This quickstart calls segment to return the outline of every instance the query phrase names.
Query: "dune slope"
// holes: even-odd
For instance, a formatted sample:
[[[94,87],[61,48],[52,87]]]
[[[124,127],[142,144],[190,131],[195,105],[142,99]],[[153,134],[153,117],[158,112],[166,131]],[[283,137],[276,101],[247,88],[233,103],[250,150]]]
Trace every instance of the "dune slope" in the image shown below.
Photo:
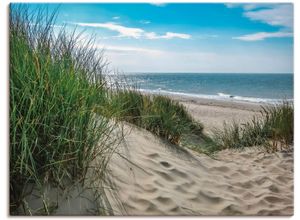
[[[189,150],[183,150],[169,145],[145,130],[126,127],[131,131],[125,137],[123,144],[113,156],[109,164],[110,172],[109,185],[105,190],[112,209],[115,215],[293,215],[293,154],[288,152],[282,152],[275,154],[265,154],[253,148],[240,152],[229,150],[219,152],[214,160],[206,155],[201,155]]]

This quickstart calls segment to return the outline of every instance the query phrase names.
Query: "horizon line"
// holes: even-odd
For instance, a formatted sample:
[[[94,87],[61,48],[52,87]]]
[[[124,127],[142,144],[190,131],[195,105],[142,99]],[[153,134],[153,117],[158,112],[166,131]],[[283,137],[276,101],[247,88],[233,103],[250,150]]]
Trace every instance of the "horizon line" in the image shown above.
[[[190,74],[188,73],[199,74],[294,74],[294,72],[280,72],[276,73],[268,72],[236,72],[174,72],[168,71],[164,72],[158,71],[160,72],[152,71],[135,71],[125,72],[126,71],[122,72],[126,74],[145,73],[156,73],[154,74],[162,73],[166,73],[170,74],[183,73]]]

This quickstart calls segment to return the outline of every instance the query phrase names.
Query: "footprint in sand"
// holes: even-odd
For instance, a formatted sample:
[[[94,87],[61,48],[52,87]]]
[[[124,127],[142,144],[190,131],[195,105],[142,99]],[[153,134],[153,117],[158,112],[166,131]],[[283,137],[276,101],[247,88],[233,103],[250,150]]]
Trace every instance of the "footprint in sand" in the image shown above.
[[[168,168],[172,167],[171,166],[167,161],[161,161],[160,163],[163,167]]]
[[[188,175],[185,173],[175,168],[174,168],[170,170],[172,174],[172,175],[177,176],[183,178],[188,178]]]
[[[157,153],[150,153],[152,154],[148,154],[147,156],[153,159],[155,159],[159,157],[159,154]]]
[[[163,179],[170,182],[174,182],[175,181],[173,177],[167,173],[162,171],[156,171],[158,170],[154,171]]]

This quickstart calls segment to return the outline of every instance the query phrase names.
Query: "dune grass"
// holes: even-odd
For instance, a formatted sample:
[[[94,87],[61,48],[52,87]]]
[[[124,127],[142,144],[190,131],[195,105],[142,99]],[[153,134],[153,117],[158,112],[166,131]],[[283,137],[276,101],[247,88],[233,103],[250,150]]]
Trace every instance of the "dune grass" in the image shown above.
[[[244,124],[240,125],[234,122],[231,124],[224,124],[223,129],[215,130],[214,137],[213,137],[217,150],[229,148],[236,148],[240,149],[245,147],[256,146],[261,146],[265,147],[269,151],[275,151],[284,148],[288,148],[293,145],[294,131],[294,108],[292,103],[284,102],[273,106],[263,107],[262,108],[260,116],[254,118],[250,121]]]
[[[176,101],[164,96],[159,95],[144,99],[144,108],[142,112],[143,116],[141,119],[141,127],[151,131],[155,134],[164,138],[174,144],[179,144],[180,141],[183,135],[187,133],[202,133],[203,126],[199,123],[194,120],[190,114],[189,114],[184,106]]]
[[[102,102],[106,97],[105,83],[102,76],[104,65],[102,58],[97,55],[97,50],[92,48],[91,41],[82,42],[82,46],[78,45],[78,36],[73,33],[68,36],[63,28],[58,33],[54,33],[53,26],[56,13],[49,14],[44,10],[34,13],[29,12],[25,6],[18,6],[10,5],[10,28],[9,32],[10,44],[10,157],[10,211],[16,210],[23,202],[26,184],[33,183],[40,188],[46,181],[63,188],[63,179],[79,180],[84,178],[90,162],[97,156],[105,160],[105,153],[112,149],[108,142],[108,138],[114,127],[107,118],[96,116],[95,109],[103,104]]]
[[[9,32],[10,44],[10,207],[11,213],[15,213],[18,208],[23,205],[27,190],[26,185],[33,184],[42,191],[43,185],[49,183],[61,188],[65,187],[64,180],[83,181],[90,164],[96,156],[101,158],[103,166],[99,167],[97,173],[105,173],[108,155],[113,151],[112,147],[114,139],[111,135],[118,121],[126,121],[148,130],[174,144],[178,144],[182,135],[186,132],[201,133],[203,128],[201,124],[194,121],[183,106],[177,102],[163,96],[153,96],[142,94],[135,89],[125,87],[109,88],[103,75],[106,67],[101,51],[93,47],[93,40],[82,40],[81,36],[74,33],[69,34],[64,27],[58,31],[54,32],[55,13],[49,14],[45,8],[37,12],[31,12],[23,5],[19,6],[10,5],[10,28]],[[45,213],[49,215],[47,207],[45,205]]]
[[[195,121],[183,105],[178,103],[178,101],[173,100],[165,96],[144,94],[135,89],[121,88],[111,93],[110,100],[108,105],[109,112],[116,111],[115,117],[119,120],[128,122],[150,131],[155,134],[167,140],[173,144],[179,144],[181,138],[186,133],[202,134],[203,127],[201,123]]]

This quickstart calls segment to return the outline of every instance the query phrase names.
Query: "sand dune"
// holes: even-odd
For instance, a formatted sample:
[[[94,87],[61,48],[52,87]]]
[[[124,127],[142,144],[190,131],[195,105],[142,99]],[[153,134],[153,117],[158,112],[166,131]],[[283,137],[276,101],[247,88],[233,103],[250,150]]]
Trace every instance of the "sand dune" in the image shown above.
[[[218,152],[214,158],[186,149],[173,146],[147,131],[125,124],[125,138],[109,162],[109,170],[103,192],[102,183],[97,175],[97,170],[92,169],[85,184],[85,188],[75,185],[66,191],[46,186],[44,194],[49,204],[54,204],[55,209],[50,213],[54,215],[101,215],[105,213],[112,215],[293,215],[293,152],[279,152],[275,154],[267,154],[255,148],[248,148],[242,151],[226,150]],[[232,119],[242,122],[257,114],[259,109],[259,105],[215,102],[204,100],[200,101],[180,100],[188,109],[195,118],[202,121],[208,134],[215,127],[221,128],[224,121],[230,122]],[[22,214],[42,215],[43,200],[33,192],[26,198],[31,211]],[[97,167],[97,159],[95,161],[94,167]]]
[[[110,185],[113,189],[106,188],[106,193],[112,209],[115,215],[293,215],[293,155],[289,152],[282,152],[274,154],[265,154],[253,148],[240,152],[229,150],[219,152],[214,160],[206,155],[201,155],[189,150],[183,150],[169,145],[145,130],[133,128],[130,133],[126,136],[123,144],[112,158],[109,165],[110,169]]]

